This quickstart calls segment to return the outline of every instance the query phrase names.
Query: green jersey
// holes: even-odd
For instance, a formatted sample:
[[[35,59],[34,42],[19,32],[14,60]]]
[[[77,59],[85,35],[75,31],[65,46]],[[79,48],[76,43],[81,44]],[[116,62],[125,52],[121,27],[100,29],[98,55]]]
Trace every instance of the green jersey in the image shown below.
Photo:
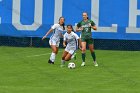
[[[85,22],[83,21],[79,22],[77,25],[77,27],[83,27],[82,33],[81,34],[81,38],[87,39],[92,38],[91,27],[91,26],[95,26],[95,23],[91,20],[89,20]]]

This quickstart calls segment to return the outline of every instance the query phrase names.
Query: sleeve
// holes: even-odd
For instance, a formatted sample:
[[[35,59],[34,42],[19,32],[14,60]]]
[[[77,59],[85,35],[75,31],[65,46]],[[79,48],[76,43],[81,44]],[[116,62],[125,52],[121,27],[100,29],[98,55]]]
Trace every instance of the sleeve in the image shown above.
[[[66,34],[65,32],[63,39],[63,41],[66,41]]]
[[[79,37],[75,32],[74,34],[75,37],[78,41]]]
[[[96,25],[91,19],[91,26],[95,26]]]
[[[77,25],[77,27],[81,27],[81,23],[80,21]]]
[[[55,29],[60,26],[58,25],[60,24],[54,24],[51,28],[54,30]]]

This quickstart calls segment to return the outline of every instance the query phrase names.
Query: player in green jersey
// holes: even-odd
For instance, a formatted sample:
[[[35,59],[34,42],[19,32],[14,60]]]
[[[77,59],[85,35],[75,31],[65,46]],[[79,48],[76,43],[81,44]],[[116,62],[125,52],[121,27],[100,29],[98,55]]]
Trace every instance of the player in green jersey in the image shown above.
[[[97,30],[97,27],[96,27],[94,22],[88,18],[88,15],[85,11],[83,14],[83,20],[77,24],[76,31],[81,31],[81,42],[82,50],[81,48],[82,54],[82,61],[83,61],[81,65],[81,66],[85,66],[85,62],[86,52],[86,46],[87,44],[91,53],[92,59],[93,57],[93,62],[95,66],[99,66],[98,65],[96,61],[96,56],[94,51],[94,47],[92,35],[91,29],[96,30]]]

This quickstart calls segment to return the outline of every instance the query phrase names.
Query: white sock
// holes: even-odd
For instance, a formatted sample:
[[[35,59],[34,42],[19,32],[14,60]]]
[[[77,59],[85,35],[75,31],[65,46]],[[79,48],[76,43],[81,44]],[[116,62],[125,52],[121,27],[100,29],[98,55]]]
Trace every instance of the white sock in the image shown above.
[[[61,60],[61,64],[64,65],[65,63],[65,61],[63,60]]]
[[[74,53],[71,57],[72,60],[76,55],[76,53]]]
[[[53,63],[55,60],[56,54],[52,52],[51,57],[50,55],[50,59]]]
[[[72,60],[74,57],[74,55],[72,55],[71,58]]]

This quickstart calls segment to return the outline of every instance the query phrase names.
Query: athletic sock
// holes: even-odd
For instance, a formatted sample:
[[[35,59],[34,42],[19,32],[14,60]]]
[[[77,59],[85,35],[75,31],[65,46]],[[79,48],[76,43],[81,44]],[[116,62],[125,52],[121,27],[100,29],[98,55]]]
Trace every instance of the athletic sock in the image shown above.
[[[91,55],[95,63],[96,60],[96,57],[95,52],[92,52]]]
[[[51,57],[50,55],[50,59],[53,63],[55,60],[56,54],[52,52]]]
[[[82,53],[82,61],[85,62],[85,60],[86,54],[84,53]]]
[[[65,63],[65,61],[63,60],[61,60],[61,64],[64,65]]]

